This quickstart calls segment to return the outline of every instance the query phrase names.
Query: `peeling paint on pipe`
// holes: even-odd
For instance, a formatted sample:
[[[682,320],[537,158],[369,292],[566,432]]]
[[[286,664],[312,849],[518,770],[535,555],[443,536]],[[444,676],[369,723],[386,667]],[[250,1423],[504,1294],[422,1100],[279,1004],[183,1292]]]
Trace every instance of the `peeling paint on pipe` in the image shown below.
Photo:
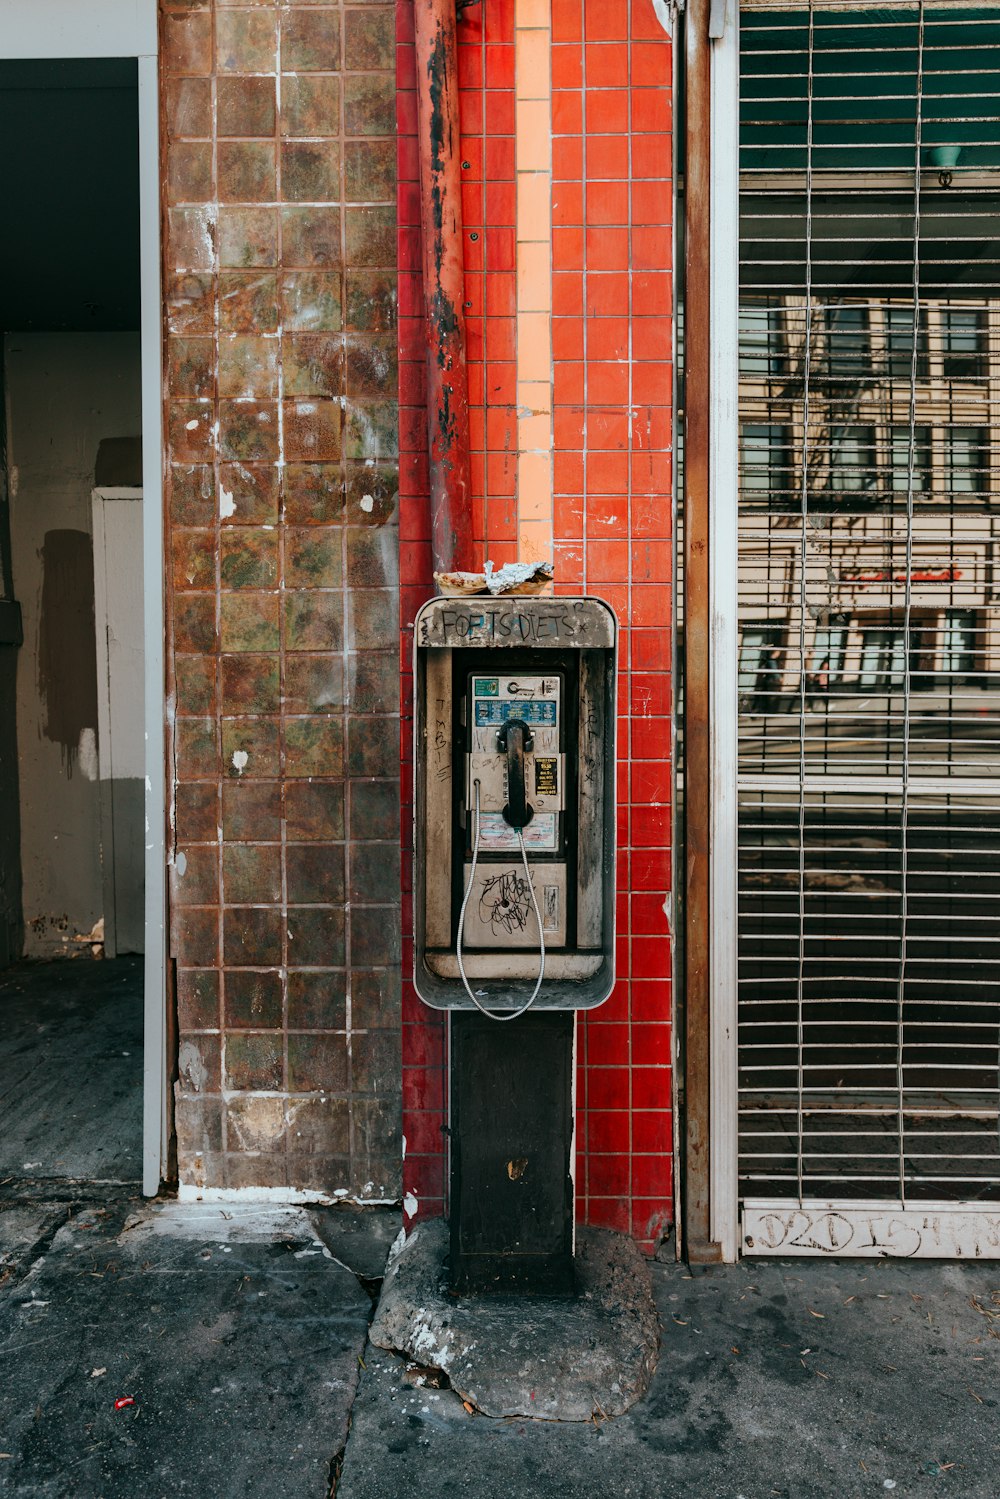
[[[470,482],[468,391],[465,353],[463,228],[461,199],[457,29],[455,0],[414,0],[422,239],[422,267],[426,337],[428,434],[432,551],[435,571],[470,570],[474,566]]]

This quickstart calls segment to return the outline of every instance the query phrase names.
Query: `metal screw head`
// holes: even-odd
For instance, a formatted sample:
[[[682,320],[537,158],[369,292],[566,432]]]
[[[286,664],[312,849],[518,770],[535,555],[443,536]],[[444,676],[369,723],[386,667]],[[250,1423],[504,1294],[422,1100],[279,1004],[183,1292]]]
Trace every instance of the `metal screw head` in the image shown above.
[[[479,240],[479,236],[478,232],[472,232],[470,235],[470,240],[474,242]]]

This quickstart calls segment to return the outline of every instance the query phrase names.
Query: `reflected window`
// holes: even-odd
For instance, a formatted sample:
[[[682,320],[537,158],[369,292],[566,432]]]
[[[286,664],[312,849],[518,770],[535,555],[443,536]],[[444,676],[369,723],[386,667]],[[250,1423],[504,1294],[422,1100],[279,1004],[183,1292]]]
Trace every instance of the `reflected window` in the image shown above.
[[[829,620],[827,624],[818,627],[815,634],[811,660],[812,688],[818,692],[823,692],[840,680],[842,673],[847,641],[848,615],[838,615]]]
[[[752,304],[739,308],[739,374],[769,377],[781,376],[785,371],[783,344],[782,309],[780,305],[764,304]]]
[[[756,494],[771,496],[778,508],[783,508],[789,501],[790,476],[788,443],[789,433],[787,427],[771,424],[742,424],[740,430],[740,489]]]
[[[989,433],[984,429],[968,427],[954,427],[947,432],[944,451],[946,488],[950,494],[985,495],[989,464]]]
[[[753,707],[760,711],[767,711],[770,698],[780,692],[782,670],[781,659],[782,625],[764,622],[744,624],[741,633],[738,672],[738,689],[743,709]]]
[[[986,371],[986,324],[983,310],[946,307],[941,309],[941,326],[943,373],[949,379],[973,379],[983,376]]]
[[[976,670],[976,612],[971,610],[948,610],[944,615],[942,633],[942,672],[958,676],[968,676]]]
[[[861,668],[858,685],[865,689],[896,687],[903,685],[905,674],[905,634],[903,629],[886,625],[873,625],[862,632]]]
[[[914,369],[914,307],[890,306],[884,307],[886,354],[888,373],[893,378],[909,380]],[[926,378],[928,373],[926,311],[920,309],[917,325],[916,378]]]
[[[890,431],[892,462],[892,491],[907,495],[912,484],[913,493],[925,493],[930,486],[931,452],[931,438],[930,429],[925,427],[914,427],[911,458],[911,434],[909,426],[895,426]]]
[[[837,304],[824,309],[827,340],[826,372],[833,376],[856,376],[868,374],[871,368],[869,349],[868,318],[868,306],[853,304]]]
[[[874,431],[870,426],[834,426],[830,433],[830,466],[829,489],[837,494],[870,490],[875,486],[876,474],[874,444]]]

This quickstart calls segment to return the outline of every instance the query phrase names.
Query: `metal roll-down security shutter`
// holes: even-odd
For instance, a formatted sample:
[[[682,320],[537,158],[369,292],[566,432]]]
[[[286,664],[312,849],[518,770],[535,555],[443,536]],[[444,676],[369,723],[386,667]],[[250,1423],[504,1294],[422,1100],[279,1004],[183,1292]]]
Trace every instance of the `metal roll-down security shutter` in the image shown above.
[[[765,3],[741,6],[739,702],[739,1166],[743,1252],[1000,1256],[1000,251],[1000,7],[993,5]]]

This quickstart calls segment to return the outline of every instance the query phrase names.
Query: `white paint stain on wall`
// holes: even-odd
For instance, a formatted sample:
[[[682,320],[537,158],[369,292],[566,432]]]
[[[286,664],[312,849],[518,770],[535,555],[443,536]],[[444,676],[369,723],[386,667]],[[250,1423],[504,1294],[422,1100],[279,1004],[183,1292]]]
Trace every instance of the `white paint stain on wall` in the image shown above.
[[[78,745],[78,767],[88,781],[96,781],[99,775],[98,754],[95,728],[86,727],[81,730]]]
[[[178,1048],[178,1071],[182,1084],[194,1092],[200,1091],[207,1081],[208,1075],[198,1045],[189,1041],[183,1041]]]

